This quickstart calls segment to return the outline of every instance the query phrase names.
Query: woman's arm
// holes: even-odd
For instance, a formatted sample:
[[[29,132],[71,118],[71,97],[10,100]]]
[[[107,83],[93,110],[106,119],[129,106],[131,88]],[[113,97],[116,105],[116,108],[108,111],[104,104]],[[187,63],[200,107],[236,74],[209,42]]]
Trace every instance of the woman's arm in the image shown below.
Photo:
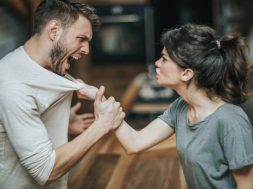
[[[69,80],[74,82],[77,83],[82,84],[82,88],[80,90],[76,91],[77,93],[78,98],[83,99],[90,100],[94,100],[97,92],[98,90],[98,88],[97,87],[86,84],[85,82],[80,79],[76,79],[67,73],[65,76],[65,78],[69,79]],[[103,98],[103,101],[106,100],[104,96]]]
[[[146,127],[139,131],[135,130],[124,121],[123,122],[119,128],[115,131],[116,136],[122,145],[128,153],[135,153],[144,150],[153,146],[157,144],[165,139],[169,137],[174,133],[174,129],[168,125],[168,124],[161,120],[161,119],[157,118],[146,126]]]
[[[253,189],[253,165],[248,165],[250,166],[247,166],[237,170],[235,170],[232,172],[237,185],[237,189]]]

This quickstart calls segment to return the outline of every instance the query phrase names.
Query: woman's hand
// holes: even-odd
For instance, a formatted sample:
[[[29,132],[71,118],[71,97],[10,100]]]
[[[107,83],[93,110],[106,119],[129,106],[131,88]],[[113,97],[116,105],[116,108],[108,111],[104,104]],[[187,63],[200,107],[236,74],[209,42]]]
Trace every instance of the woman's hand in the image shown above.
[[[94,100],[97,92],[98,90],[98,88],[87,84],[82,81],[83,80],[78,79],[75,81],[82,83],[84,86],[85,87],[77,91],[77,94],[78,98],[83,99],[90,100]]]

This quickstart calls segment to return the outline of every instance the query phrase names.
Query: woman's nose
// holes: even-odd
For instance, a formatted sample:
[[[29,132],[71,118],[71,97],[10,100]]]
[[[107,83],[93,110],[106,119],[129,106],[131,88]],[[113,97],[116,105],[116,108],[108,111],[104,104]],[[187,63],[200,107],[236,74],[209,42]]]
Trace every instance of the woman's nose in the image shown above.
[[[155,66],[158,67],[160,66],[160,59],[159,59],[155,62]]]

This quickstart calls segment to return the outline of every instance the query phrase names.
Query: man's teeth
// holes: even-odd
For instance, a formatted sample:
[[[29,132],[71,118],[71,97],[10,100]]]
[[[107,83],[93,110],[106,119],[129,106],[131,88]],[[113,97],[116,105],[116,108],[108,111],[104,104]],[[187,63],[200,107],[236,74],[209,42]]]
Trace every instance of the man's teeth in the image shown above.
[[[78,60],[80,58],[73,56],[71,56],[73,59]]]

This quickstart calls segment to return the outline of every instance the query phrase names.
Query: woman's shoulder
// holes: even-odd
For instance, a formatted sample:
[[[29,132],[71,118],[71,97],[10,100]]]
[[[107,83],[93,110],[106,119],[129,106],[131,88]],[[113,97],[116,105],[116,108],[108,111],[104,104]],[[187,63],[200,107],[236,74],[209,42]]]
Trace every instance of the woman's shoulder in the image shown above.
[[[224,119],[228,119],[231,120],[236,119],[236,120],[238,119],[247,117],[246,113],[244,111],[240,106],[228,103],[227,103],[223,105],[218,109],[217,113],[218,115],[219,116]]]
[[[223,130],[224,131],[236,130],[247,129],[252,129],[252,128],[251,124],[247,115],[241,107],[237,105],[227,103],[218,109],[218,110],[215,117],[218,121],[219,128]]]

